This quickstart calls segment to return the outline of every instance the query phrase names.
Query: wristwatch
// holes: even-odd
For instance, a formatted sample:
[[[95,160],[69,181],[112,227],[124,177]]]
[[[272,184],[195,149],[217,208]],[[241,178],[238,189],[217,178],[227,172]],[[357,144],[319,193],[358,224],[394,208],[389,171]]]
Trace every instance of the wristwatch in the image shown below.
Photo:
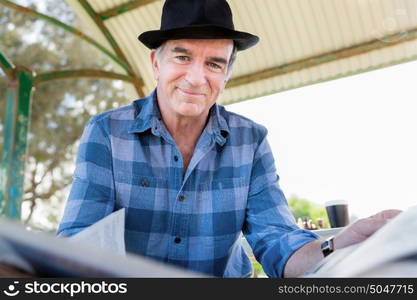
[[[321,250],[324,256],[325,257],[332,253],[334,250],[334,238],[333,236],[328,238],[321,244]]]

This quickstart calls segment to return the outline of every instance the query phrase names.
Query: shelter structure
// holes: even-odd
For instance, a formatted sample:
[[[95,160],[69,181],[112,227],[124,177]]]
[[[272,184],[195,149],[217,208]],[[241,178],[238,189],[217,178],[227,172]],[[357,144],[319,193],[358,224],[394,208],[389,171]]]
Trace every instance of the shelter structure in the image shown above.
[[[307,85],[348,76],[417,59],[417,2],[413,0],[268,0],[228,0],[234,14],[234,21],[237,29],[252,32],[262,39],[258,45],[239,54],[232,76],[220,101],[221,105],[233,103]],[[28,68],[14,65],[0,49],[0,67],[9,79],[6,99],[0,99],[0,104],[6,106],[3,151],[0,167],[0,214],[18,218],[22,196],[24,169],[30,120],[31,95],[34,87],[47,81],[78,77],[96,77],[121,80],[125,82],[127,97],[134,99],[148,94],[154,87],[148,49],[136,40],[137,35],[144,31],[159,28],[163,0],[66,0],[86,26],[91,30],[92,36],[87,35],[78,29],[65,24],[57,19],[20,5],[16,1],[0,0],[0,5],[43,19],[78,36],[98,49],[111,60],[115,68],[115,72],[88,69],[78,70],[54,71],[42,74],[35,74]]]

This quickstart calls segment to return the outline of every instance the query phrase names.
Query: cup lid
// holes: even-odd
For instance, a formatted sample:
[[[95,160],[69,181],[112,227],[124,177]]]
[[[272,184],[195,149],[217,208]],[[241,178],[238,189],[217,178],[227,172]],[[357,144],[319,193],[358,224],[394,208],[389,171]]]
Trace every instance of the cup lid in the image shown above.
[[[325,206],[338,205],[348,205],[348,202],[345,200],[340,199],[338,200],[330,200],[325,202]]]

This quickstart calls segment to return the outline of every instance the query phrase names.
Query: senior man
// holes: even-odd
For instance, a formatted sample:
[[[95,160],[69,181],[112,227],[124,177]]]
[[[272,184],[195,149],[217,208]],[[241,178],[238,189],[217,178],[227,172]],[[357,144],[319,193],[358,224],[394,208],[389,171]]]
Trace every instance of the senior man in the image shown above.
[[[225,0],[167,0],[164,5],[160,29],[142,33],[138,39],[151,50],[150,57],[157,88],[148,97],[134,101],[131,105],[97,115],[89,121],[81,138],[72,188],[58,233],[63,236],[73,235],[120,208],[126,208],[125,242],[127,251],[147,256],[157,260],[219,277],[246,277],[251,275],[251,264],[241,245],[239,236],[242,231],[266,273],[271,277],[298,276],[313,266],[334,250],[364,240],[397,214],[396,210],[384,211],[372,217],[359,220],[329,241],[322,241],[312,232],[298,228],[279,185],[273,157],[267,139],[267,129],[242,116],[229,112],[216,103],[230,76],[236,53],[258,43],[258,36],[234,30],[231,10]]]

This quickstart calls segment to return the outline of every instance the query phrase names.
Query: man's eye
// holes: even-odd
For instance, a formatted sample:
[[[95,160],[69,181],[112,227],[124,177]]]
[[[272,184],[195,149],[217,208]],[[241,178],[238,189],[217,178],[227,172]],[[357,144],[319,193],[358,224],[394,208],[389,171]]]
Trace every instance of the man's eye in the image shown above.
[[[189,57],[187,56],[176,56],[176,59],[180,61],[189,61]]]
[[[217,70],[221,70],[222,69],[221,66],[215,63],[213,63],[209,62],[208,65],[209,67]]]

